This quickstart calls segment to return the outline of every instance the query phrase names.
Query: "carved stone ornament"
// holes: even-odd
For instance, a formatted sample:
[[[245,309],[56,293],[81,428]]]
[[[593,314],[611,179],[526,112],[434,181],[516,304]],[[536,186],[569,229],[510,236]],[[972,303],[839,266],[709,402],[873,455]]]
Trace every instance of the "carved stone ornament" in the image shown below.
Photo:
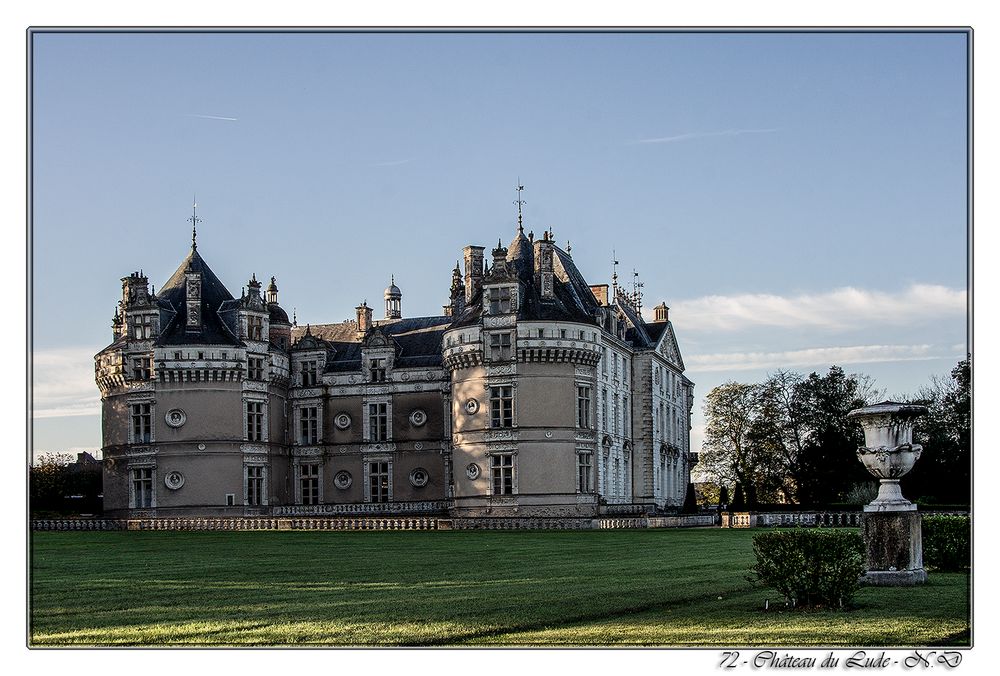
[[[206,450],[206,445],[203,443],[199,443],[197,446],[198,450],[202,451]]]
[[[419,441],[414,444],[414,449],[418,451],[422,451],[424,447],[423,443]]]
[[[351,486],[353,481],[351,474],[345,470],[339,470],[334,477],[334,484],[338,489],[345,490]]]
[[[350,415],[345,412],[342,412],[335,416],[334,421],[335,426],[339,429],[344,430],[348,429],[350,427],[352,420]]]
[[[409,417],[410,422],[414,427],[418,427],[422,426],[426,423],[427,419],[427,415],[422,409],[417,409],[412,411]]]
[[[171,490],[178,490],[185,484],[185,478],[181,472],[175,470],[173,471],[167,472],[164,478],[164,483],[167,488]]]
[[[476,480],[480,475],[481,471],[479,466],[474,463],[470,463],[466,468],[466,476],[471,480]]]
[[[466,402],[464,407],[467,414],[471,415],[476,413],[479,409],[479,404],[478,400],[474,399],[470,399]]]
[[[411,471],[409,475],[409,482],[415,487],[423,487],[428,483],[429,477],[427,472],[424,468],[418,467]]]
[[[186,414],[183,410],[174,408],[168,411],[165,416],[165,421],[168,426],[174,428],[178,428],[185,424],[187,418]]]

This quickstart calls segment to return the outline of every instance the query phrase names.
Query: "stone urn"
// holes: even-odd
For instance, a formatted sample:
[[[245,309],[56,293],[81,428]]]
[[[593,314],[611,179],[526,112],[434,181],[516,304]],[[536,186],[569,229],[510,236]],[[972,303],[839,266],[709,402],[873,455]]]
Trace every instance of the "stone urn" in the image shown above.
[[[911,470],[921,454],[922,446],[912,443],[913,422],[915,418],[928,412],[925,406],[887,401],[851,411],[847,417],[863,427],[866,445],[857,450],[858,457],[872,475],[881,480],[878,496],[862,510],[862,534],[865,542],[867,571],[862,580],[870,584],[888,586],[905,586],[919,584],[927,580],[922,560],[921,518],[914,505],[901,494],[899,479]]]
[[[853,410],[848,414],[848,418],[859,423],[863,428],[866,446],[857,449],[858,457],[872,475],[881,480],[878,496],[869,504],[864,507],[864,511],[914,511],[917,507],[902,496],[898,480],[910,471],[921,455],[922,446],[912,443],[913,419],[928,412],[925,406],[886,401],[881,403]]]

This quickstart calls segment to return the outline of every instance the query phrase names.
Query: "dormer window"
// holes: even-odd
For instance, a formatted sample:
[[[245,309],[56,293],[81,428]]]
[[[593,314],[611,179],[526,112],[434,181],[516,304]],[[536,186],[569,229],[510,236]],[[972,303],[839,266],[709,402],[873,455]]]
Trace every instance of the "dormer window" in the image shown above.
[[[247,336],[249,340],[263,340],[263,318],[259,316],[251,316],[253,315],[247,317]]]
[[[384,382],[386,379],[386,358],[374,358],[370,360],[370,382]]]
[[[507,361],[511,359],[511,332],[502,332],[500,333],[494,333],[490,334],[490,360],[495,362],[498,361]]]
[[[152,358],[145,356],[133,358],[133,380],[149,380],[150,378],[152,366]]]
[[[490,314],[496,315],[499,314],[506,314],[511,312],[511,287],[489,288],[490,308]]]
[[[143,315],[141,316],[136,316],[133,321],[133,338],[137,340],[148,339],[152,337],[152,317],[149,315]]]
[[[317,384],[318,368],[318,364],[316,360],[311,360],[302,362],[301,369],[301,382],[303,386],[313,386]]]

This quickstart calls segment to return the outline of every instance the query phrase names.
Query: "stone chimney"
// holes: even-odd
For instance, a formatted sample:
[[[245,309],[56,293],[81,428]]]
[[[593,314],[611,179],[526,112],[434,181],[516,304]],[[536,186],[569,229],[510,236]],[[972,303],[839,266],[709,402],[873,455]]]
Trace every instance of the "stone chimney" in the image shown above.
[[[602,306],[608,306],[608,297],[609,285],[605,284],[599,284],[597,285],[592,285],[589,287],[598,302]]]
[[[554,299],[553,261],[554,249],[554,241],[550,236],[550,232],[545,231],[542,238],[533,242],[534,251],[535,281],[542,299]]]
[[[659,323],[668,322],[668,313],[669,309],[664,302],[660,302],[662,303],[654,308],[654,322]]]
[[[372,308],[368,307],[365,300],[362,304],[356,307],[357,329],[359,334],[364,334],[372,325]]]
[[[469,245],[463,248],[465,268],[464,286],[465,284],[465,301],[466,305],[471,304],[473,297],[481,291],[483,277],[484,247],[480,246]]]

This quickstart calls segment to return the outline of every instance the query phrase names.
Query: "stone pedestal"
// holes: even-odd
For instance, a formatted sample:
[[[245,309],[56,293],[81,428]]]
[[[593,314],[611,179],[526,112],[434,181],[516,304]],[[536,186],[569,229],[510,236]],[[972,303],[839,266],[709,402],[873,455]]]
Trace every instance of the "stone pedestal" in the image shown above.
[[[921,516],[915,509],[904,511],[870,511],[866,510],[862,516],[862,532],[866,548],[866,563],[867,573],[861,578],[864,583],[880,586],[908,586],[920,584],[927,580],[927,575],[923,567],[922,557]]]

